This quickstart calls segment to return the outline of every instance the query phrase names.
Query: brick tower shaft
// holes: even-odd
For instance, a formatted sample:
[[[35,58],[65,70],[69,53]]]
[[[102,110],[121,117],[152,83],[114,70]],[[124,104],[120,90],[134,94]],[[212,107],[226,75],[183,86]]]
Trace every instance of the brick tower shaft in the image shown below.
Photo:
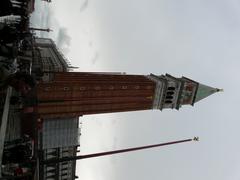
[[[155,83],[142,75],[122,75],[106,74],[88,73],[65,72],[61,73],[54,73],[52,81],[39,84],[37,88],[38,106],[38,112],[42,117],[55,118],[53,117],[78,116],[89,114],[107,113],[112,112],[134,111],[139,110],[152,109],[153,98],[155,90]]]

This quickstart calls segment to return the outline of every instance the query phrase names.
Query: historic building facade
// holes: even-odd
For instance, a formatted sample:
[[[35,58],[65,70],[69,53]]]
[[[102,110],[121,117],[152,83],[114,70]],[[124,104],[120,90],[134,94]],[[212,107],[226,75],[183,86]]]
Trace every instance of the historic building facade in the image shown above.
[[[47,75],[47,72],[64,72],[68,71],[69,67],[71,66],[69,61],[68,63],[68,61],[57,47],[53,40],[52,39],[44,38],[34,38],[33,42],[34,46],[34,54],[32,66],[32,70],[35,71],[40,69],[43,72]]]
[[[64,157],[71,157],[76,156],[77,151],[80,144],[79,140],[81,127],[80,129],[79,125],[80,125],[78,117],[71,117],[67,118],[45,119],[42,123],[42,129],[38,132],[39,142],[38,140],[40,152],[39,161],[43,162],[50,159],[53,160],[57,160]],[[40,164],[39,169],[40,179],[53,179],[66,180],[70,179],[71,180],[75,179],[76,161],[68,161],[68,162],[52,164]]]
[[[73,180],[77,178],[76,175],[76,161],[69,161],[65,162],[52,164],[44,164],[46,165],[41,164],[39,168],[39,179],[48,180],[54,179],[61,180]],[[55,159],[55,160],[66,157],[71,157],[76,156],[77,151],[79,151],[78,148],[80,146],[68,146],[66,147],[62,147],[50,148],[43,151],[42,152],[41,156],[42,160],[44,160]]]
[[[44,180],[52,179],[67,180],[72,180],[76,178],[75,174],[76,168],[76,161],[72,161],[47,165],[42,163],[43,161],[51,159],[58,159],[64,157],[71,157],[76,156],[80,142],[79,142],[81,126],[80,128],[79,123],[79,116],[69,116],[67,117],[49,118],[45,118],[38,129],[38,150],[39,156],[38,156],[40,164],[39,165],[39,179]],[[57,47],[52,39],[44,38],[39,38],[33,37],[32,42],[31,40],[32,47],[24,52],[23,56],[19,57],[26,62],[30,62],[30,66],[31,72],[30,72],[37,80],[41,79],[46,81],[50,78],[52,73],[59,72],[68,72],[71,68],[70,64]],[[33,102],[34,102],[32,106],[35,106],[35,97],[33,97]]]

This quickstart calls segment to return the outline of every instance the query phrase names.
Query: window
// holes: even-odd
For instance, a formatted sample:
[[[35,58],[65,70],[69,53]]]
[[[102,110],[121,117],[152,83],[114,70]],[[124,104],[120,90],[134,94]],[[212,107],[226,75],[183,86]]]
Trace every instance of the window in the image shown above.
[[[68,87],[64,87],[63,90],[65,91],[69,91],[71,89]]]
[[[167,104],[171,104],[173,102],[169,100],[166,100],[165,103]]]
[[[175,87],[168,87],[168,90],[175,90]]]
[[[114,86],[109,86],[109,89],[112,90],[114,89]]]
[[[166,96],[166,99],[170,99],[169,100],[173,99],[173,96]]]
[[[168,90],[167,95],[173,95],[175,93],[173,91],[169,91]]]

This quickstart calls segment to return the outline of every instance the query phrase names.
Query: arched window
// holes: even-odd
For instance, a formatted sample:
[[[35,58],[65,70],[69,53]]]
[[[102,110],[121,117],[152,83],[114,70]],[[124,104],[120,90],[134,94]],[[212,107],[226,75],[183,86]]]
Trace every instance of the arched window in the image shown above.
[[[114,86],[109,86],[109,89],[112,90],[114,89]]]
[[[136,85],[138,86],[135,86],[135,89],[140,89],[140,86]]]
[[[173,96],[168,95],[167,97],[166,95],[166,99],[170,100],[173,99]]]
[[[165,103],[167,104],[171,104],[173,102],[169,100],[166,100]]]
[[[175,87],[168,87],[168,90],[175,90]]]
[[[69,91],[71,89],[68,87],[64,87],[63,90],[65,91]]]
[[[169,91],[168,90],[167,95],[173,95],[175,93],[173,91]]]

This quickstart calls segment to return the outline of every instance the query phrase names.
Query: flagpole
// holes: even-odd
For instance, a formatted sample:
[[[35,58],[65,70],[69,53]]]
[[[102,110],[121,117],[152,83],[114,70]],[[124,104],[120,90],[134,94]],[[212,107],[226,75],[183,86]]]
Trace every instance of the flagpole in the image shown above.
[[[62,162],[71,161],[80,160],[85,159],[98,157],[110,155],[123,153],[128,152],[136,151],[140,150],[153,148],[158,147],[165,146],[182,143],[193,141],[199,141],[199,138],[197,137],[192,138],[194,139],[189,139],[174,141],[165,143],[150,145],[146,146],[142,146],[133,148],[130,148],[118,150],[103,152],[90,154],[84,155],[75,156],[71,157],[64,157],[57,159],[53,159],[45,160],[40,163],[44,164],[54,164]]]

